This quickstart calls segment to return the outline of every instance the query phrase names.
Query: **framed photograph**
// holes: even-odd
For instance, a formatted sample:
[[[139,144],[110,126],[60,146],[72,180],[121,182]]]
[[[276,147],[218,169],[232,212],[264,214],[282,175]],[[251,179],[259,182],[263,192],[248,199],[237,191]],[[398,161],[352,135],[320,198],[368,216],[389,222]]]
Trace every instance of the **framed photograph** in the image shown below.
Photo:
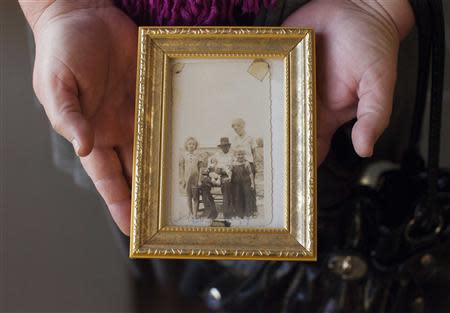
[[[317,247],[316,221],[315,51],[314,32],[310,29],[286,28],[220,28],[216,27],[196,28],[170,27],[166,28],[140,27],[135,130],[130,257],[138,258],[260,259],[273,260],[315,260]]]

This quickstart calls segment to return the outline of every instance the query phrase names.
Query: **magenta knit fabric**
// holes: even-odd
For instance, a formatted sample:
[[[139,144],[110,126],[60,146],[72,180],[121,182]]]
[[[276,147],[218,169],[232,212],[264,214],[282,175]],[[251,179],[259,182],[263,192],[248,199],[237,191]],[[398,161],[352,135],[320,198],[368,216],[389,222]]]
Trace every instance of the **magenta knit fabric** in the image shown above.
[[[202,26],[225,25],[236,25],[236,18],[245,15],[256,15],[262,7],[271,8],[276,4],[277,0],[114,0],[116,5],[119,7],[139,25],[174,26]]]

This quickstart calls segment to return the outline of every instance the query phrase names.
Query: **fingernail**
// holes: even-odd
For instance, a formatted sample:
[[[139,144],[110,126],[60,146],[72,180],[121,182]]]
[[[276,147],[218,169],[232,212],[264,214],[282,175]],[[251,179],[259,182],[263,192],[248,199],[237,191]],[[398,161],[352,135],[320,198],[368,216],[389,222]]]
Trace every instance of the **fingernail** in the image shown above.
[[[77,155],[79,155],[79,150],[80,146],[79,142],[75,139],[73,139],[71,143],[72,143],[74,150]]]

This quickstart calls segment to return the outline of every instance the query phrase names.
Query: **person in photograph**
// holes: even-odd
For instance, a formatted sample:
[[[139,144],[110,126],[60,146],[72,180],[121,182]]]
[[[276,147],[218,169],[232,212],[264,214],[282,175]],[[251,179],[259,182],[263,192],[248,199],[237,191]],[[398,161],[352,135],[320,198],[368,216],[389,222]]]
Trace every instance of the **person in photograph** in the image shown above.
[[[197,214],[199,206],[199,184],[200,174],[201,160],[196,152],[198,147],[198,141],[193,137],[188,137],[185,142],[184,147],[185,150],[182,154],[179,161],[179,183],[182,189],[186,190],[187,197],[187,201],[190,215],[197,219]]]
[[[250,164],[252,168],[253,174],[255,174],[255,165],[254,161],[256,144],[254,139],[246,133],[245,125],[245,121],[241,118],[237,118],[232,121],[232,127],[236,134],[232,142],[231,149],[236,151],[236,147],[240,147],[240,148],[245,150],[246,159]]]
[[[202,178],[200,186],[200,191],[202,201],[204,206],[202,214],[198,217],[203,218],[215,219],[218,215],[217,209],[214,198],[211,192],[211,188],[215,186],[213,180],[210,176],[210,169],[202,169]]]
[[[212,185],[218,187],[222,186],[222,178],[221,174],[223,169],[217,166],[217,161],[216,159],[212,159],[211,162],[212,166],[210,170],[208,175],[211,180]]]
[[[232,167],[231,181],[232,195],[234,213],[241,218],[253,216],[256,212],[256,206],[255,185],[253,169],[246,157],[246,149],[243,147],[236,147],[235,152],[235,160]]]
[[[231,170],[233,162],[234,157],[230,150],[231,144],[228,137],[222,137],[218,146],[220,150],[210,157],[208,163],[208,167],[211,172],[213,168],[215,173],[220,174],[221,184],[221,190],[223,197],[223,212],[224,218],[232,218],[232,206],[231,183],[232,172]]]

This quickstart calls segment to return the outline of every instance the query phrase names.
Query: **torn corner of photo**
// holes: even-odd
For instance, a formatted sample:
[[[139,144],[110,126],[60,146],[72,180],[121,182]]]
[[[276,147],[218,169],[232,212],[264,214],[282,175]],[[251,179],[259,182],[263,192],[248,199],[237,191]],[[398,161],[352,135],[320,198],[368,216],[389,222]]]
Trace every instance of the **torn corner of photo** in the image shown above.
[[[258,80],[263,81],[270,69],[270,65],[265,60],[261,59],[255,59],[251,64],[248,69],[247,72]]]
[[[185,63],[182,63],[178,62],[173,65],[173,72],[174,74],[178,74],[182,72],[185,65]]]

